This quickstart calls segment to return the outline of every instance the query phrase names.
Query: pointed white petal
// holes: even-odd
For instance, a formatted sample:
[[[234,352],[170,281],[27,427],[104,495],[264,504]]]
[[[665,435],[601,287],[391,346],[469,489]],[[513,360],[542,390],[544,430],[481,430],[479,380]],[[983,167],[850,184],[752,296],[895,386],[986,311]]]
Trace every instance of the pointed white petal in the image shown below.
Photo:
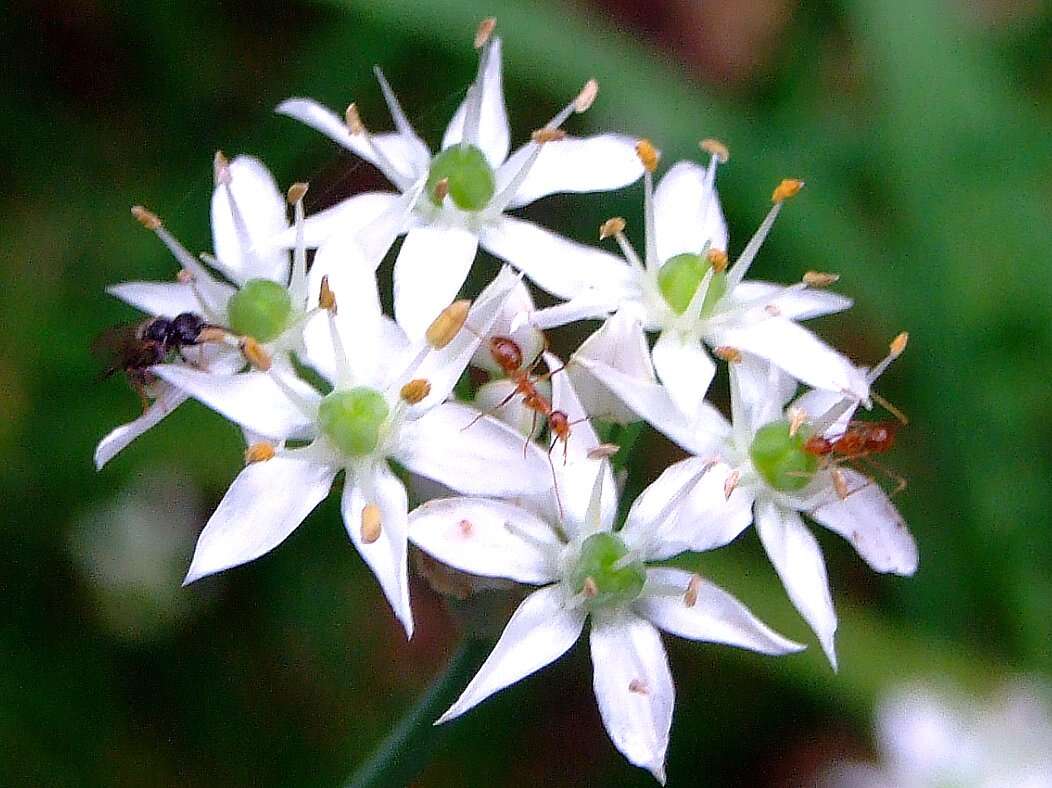
[[[648,769],[660,783],[665,783],[664,764],[673,714],[675,691],[665,651],[658,632],[650,623],[630,613],[625,613],[609,620],[594,618],[590,636],[594,690],[604,725],[613,743],[632,764]]]
[[[411,162],[414,174],[418,176],[427,172],[431,159],[430,149],[413,128],[386,79],[382,71],[378,66],[374,66],[374,73],[378,80],[393,121],[404,143],[407,155]]]
[[[741,399],[750,432],[754,433],[761,427],[771,422],[783,418],[783,409],[798,387],[796,380],[764,359],[745,353],[742,361],[731,365],[730,373]]]
[[[504,215],[495,223],[483,228],[479,241],[486,250],[516,267],[541,288],[563,299],[570,299],[589,289],[602,293],[609,293],[613,299],[630,292],[634,286],[634,274],[628,265],[616,256],[600,250],[573,242],[532,223]]]
[[[268,552],[285,540],[329,492],[336,469],[285,455],[279,455],[267,461],[252,464],[243,469],[233,483],[200,535],[184,585],[203,577],[250,561]]]
[[[842,501],[833,494],[831,501],[809,513],[813,519],[847,539],[867,563],[876,571],[909,576],[916,571],[918,564],[917,546],[904,520],[880,486],[862,474],[846,468],[841,470],[845,477],[849,494]]]
[[[675,255],[683,253],[700,254],[707,241],[715,249],[726,251],[728,247],[728,232],[715,185],[707,183],[706,169],[691,161],[680,161],[673,165],[661,179],[654,192],[656,243],[659,261],[663,263]]]
[[[96,470],[100,469],[134,440],[158,423],[180,404],[187,399],[188,395],[170,384],[163,383],[158,385],[157,397],[139,418],[115,428],[101,440],[95,450],[94,459]]]
[[[510,145],[510,133],[502,86],[502,46],[499,37],[491,41],[486,67],[482,77],[482,99],[479,120],[479,131],[478,146],[483,152],[492,168],[496,169],[502,164],[507,156]],[[448,148],[462,140],[468,98],[458,108],[446,129],[441,146],[443,150]]]
[[[632,378],[651,385],[656,381],[648,345],[641,324],[628,311],[621,309],[610,316],[599,329],[586,339],[575,353],[573,358],[582,358],[602,362]],[[596,418],[623,424],[639,421],[639,417],[608,389],[583,365],[571,363],[568,369],[572,382],[586,411]]]
[[[566,325],[583,320],[602,319],[616,311],[621,302],[620,298],[613,298],[611,294],[600,290],[589,289],[581,292],[570,300],[558,305],[534,311],[522,317],[532,326],[544,330]]]
[[[634,605],[637,613],[666,632],[693,640],[731,645],[766,654],[779,655],[803,650],[805,646],[787,639],[772,630],[757,618],[737,599],[713,583],[699,578],[691,590],[698,592],[690,605],[685,598],[686,591],[695,576],[688,572],[671,568],[650,568],[647,572],[647,582],[642,595]]]
[[[439,313],[455,299],[469,272],[476,255],[479,237],[461,228],[425,226],[412,229],[408,232],[397,257],[394,274],[395,318],[412,341],[421,339],[429,326]]]
[[[608,133],[584,138],[569,137],[544,144],[537,158],[515,194],[508,208],[521,207],[545,196],[557,193],[581,193],[615,190],[633,183],[641,177],[643,172],[642,164],[635,150],[636,139],[625,135]],[[533,144],[528,144],[518,149],[496,173],[497,194],[512,180],[532,154]]]
[[[720,447],[730,432],[730,426],[719,411],[705,401],[701,403],[693,420],[683,414],[673,401],[668,391],[659,384],[642,382],[604,363],[585,359],[576,359],[576,363],[581,364],[630,409],[690,453],[701,456],[708,456]]]
[[[188,283],[168,282],[125,282],[106,287],[106,292],[150,315],[172,317],[185,312],[202,313],[202,306]],[[227,284],[215,283],[227,292],[222,301],[223,305],[236,290]]]
[[[424,503],[411,513],[409,521],[409,537],[415,545],[446,565],[474,575],[507,578],[521,583],[542,584],[554,581],[558,575],[557,559],[563,545],[548,523],[528,510],[505,502],[490,499],[465,497],[434,500]]]
[[[242,283],[253,278],[271,279],[285,286],[288,282],[290,260],[288,254],[275,240],[289,226],[285,199],[269,171],[258,159],[248,156],[238,156],[229,163],[229,183],[219,183],[212,194],[211,219],[216,264],[233,282]]]
[[[850,393],[857,398],[865,400],[868,395],[868,385],[863,374],[845,357],[831,348],[806,329],[787,319],[778,317],[770,317],[720,331],[713,344],[728,345],[764,358],[807,385],[828,390]]]
[[[830,592],[824,559],[817,541],[795,511],[784,509],[767,500],[758,500],[756,506],[756,522],[758,535],[792,602],[816,634],[834,670],[837,666],[834,641],[837,621]]]
[[[809,288],[787,292],[785,287],[772,283],[754,280],[740,282],[733,290],[733,299],[740,303],[758,303],[774,305],[783,317],[796,321],[804,320],[838,312],[850,308],[853,303],[851,299],[834,292]],[[766,303],[762,302],[764,298],[770,299]]]
[[[520,605],[509,621],[493,651],[459,698],[436,722],[441,723],[459,716],[498,691],[520,680],[556,660],[575,643],[583,628],[585,615],[579,610],[564,607],[564,591],[559,585],[551,585],[530,594]]]
[[[648,561],[664,560],[686,551],[699,552],[723,546],[734,540],[752,521],[752,495],[747,489],[736,488],[728,499],[725,490],[725,483],[732,468],[724,463],[712,464],[712,459],[695,457],[671,465],[649,486],[642,492],[633,504],[621,533],[626,542],[641,550]]]
[[[652,351],[653,361],[657,374],[676,406],[687,416],[692,416],[702,402],[715,374],[715,364],[699,340],[672,330],[665,330],[660,335]]]
[[[342,500],[343,520],[349,536],[377,579],[398,620],[402,623],[408,637],[412,637],[413,625],[408,586],[408,500],[404,485],[391,471],[384,461],[375,466],[357,471],[348,468]],[[366,544],[362,532],[362,512],[366,505],[376,505],[380,511],[380,532],[376,540]]]
[[[398,201],[399,195],[394,192],[362,192],[317,213],[307,216],[304,225],[304,243],[306,248],[317,248],[332,235],[345,232],[355,238],[382,216]],[[296,241],[295,228],[291,228],[279,235],[278,242],[286,248],[293,248]]]
[[[373,143],[396,169],[392,171],[378,160],[373,150],[367,142],[364,134],[352,135],[343,119],[311,99],[291,98],[284,101],[276,108],[275,112],[294,118],[324,134],[381,170],[391,182],[401,187],[411,181],[419,174],[415,170],[416,152],[411,145],[407,146],[405,139],[398,133],[371,134]]]
[[[152,372],[242,426],[274,439],[299,438],[311,437],[315,420],[295,406],[267,372],[250,372],[235,374],[217,374],[204,372],[183,366],[168,364],[151,368]],[[317,403],[322,397],[305,383],[289,381],[291,386],[305,399]]]
[[[403,427],[395,457],[411,471],[440,482],[450,488],[466,494],[508,497],[550,489],[551,483],[550,469],[544,451],[532,443],[527,444],[519,433],[490,416],[484,416],[472,425],[479,412],[460,403],[448,402],[436,407],[415,421],[409,422]]]

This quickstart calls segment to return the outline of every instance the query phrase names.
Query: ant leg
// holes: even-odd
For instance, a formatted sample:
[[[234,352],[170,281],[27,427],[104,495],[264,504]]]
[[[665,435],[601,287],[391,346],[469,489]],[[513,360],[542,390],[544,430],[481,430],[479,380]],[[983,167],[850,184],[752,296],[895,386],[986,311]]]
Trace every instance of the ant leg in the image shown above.
[[[868,466],[877,470],[893,481],[896,485],[893,491],[889,493],[889,497],[893,497],[899,494],[906,489],[908,482],[904,477],[868,456],[862,455],[857,458]]]
[[[890,413],[905,426],[909,424],[909,420],[903,412],[876,392],[871,389],[870,397]]]
[[[523,448],[523,458],[525,461],[527,454],[529,445],[530,445],[532,437],[536,431],[538,415],[538,411],[534,410],[532,411],[531,426],[529,433],[525,437]]]
[[[494,407],[488,410],[480,412],[473,420],[460,430],[465,431],[473,426],[485,416],[490,415],[490,416],[495,415],[496,411],[511,401],[518,392],[517,389],[513,391]]]
[[[556,441],[553,441],[548,450],[547,456],[552,475],[553,483],[553,487],[559,512],[560,521],[564,520],[564,511],[558,484],[558,478],[552,457],[552,452]]]

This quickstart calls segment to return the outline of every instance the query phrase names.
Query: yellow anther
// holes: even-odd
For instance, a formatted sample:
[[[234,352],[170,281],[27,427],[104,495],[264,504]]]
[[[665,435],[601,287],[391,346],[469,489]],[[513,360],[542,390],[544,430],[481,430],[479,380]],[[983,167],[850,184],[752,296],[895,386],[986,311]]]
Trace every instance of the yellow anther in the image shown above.
[[[380,507],[375,504],[370,503],[363,507],[361,515],[360,533],[363,544],[371,544],[375,542],[380,538],[382,530],[382,519]]]
[[[239,344],[240,350],[243,356],[250,365],[259,370],[266,371],[270,369],[272,362],[270,355],[260,343],[254,338],[249,336],[241,337]]]
[[[626,224],[625,218],[619,217],[614,217],[604,222],[600,227],[599,232],[599,239],[604,240],[607,238],[615,236],[624,231]]]
[[[908,342],[909,336],[908,332],[900,332],[892,341],[889,346],[891,354],[896,357],[902,354],[906,348]]]
[[[712,248],[707,253],[706,257],[715,273],[721,273],[727,269],[729,262],[727,253],[723,250]]]
[[[345,123],[349,131],[353,135],[358,135],[365,132],[365,127],[361,120],[356,104],[352,102],[345,110]]]
[[[637,141],[635,148],[636,152],[646,171],[651,173],[655,171],[660,160],[660,154],[650,141],[644,138]]]
[[[582,589],[581,593],[587,598],[595,598],[599,592],[598,586],[595,580],[591,576],[587,576],[582,585]]]
[[[716,157],[720,163],[726,163],[729,159],[730,155],[728,147],[720,141],[712,138],[707,138],[699,141],[699,148],[704,152]]]
[[[804,181],[795,179],[783,179],[774,190],[771,198],[773,203],[780,203],[797,195],[804,186]]]
[[[684,603],[687,607],[694,607],[697,602],[702,580],[699,574],[692,574],[683,597]]]
[[[806,411],[798,407],[794,406],[789,408],[788,412],[789,422],[789,434],[791,438],[796,435],[801,427],[806,423],[808,417]]]
[[[587,81],[574,101],[574,111],[579,114],[588,110],[594,102],[598,94],[599,86],[598,81],[593,78]]]
[[[608,458],[617,454],[620,450],[620,446],[612,443],[600,443],[588,451],[587,456],[589,459],[598,460]]]
[[[319,307],[329,312],[334,315],[337,313],[337,303],[335,295],[329,284],[328,275],[322,276],[319,293]]]
[[[297,182],[290,186],[287,193],[287,201],[289,205],[294,205],[302,200],[307,192],[309,187],[309,184],[305,182]]]
[[[648,695],[650,691],[646,683],[641,679],[635,678],[630,681],[628,688],[631,693],[642,695]]]
[[[427,380],[422,378],[418,378],[409,381],[400,388],[400,398],[409,405],[413,405],[417,404],[426,398],[431,393],[431,383]]]
[[[475,49],[480,49],[488,42],[495,28],[497,21],[495,17],[490,17],[482,20],[479,24],[476,31],[473,44]]]
[[[531,138],[534,143],[541,145],[548,142],[562,140],[567,136],[565,131],[558,129],[541,128],[536,130],[531,133]]]
[[[244,459],[246,464],[252,464],[269,460],[275,456],[276,452],[274,445],[267,441],[261,441],[252,444],[247,447],[244,453]]]
[[[742,353],[739,349],[729,346],[716,346],[713,351],[717,357],[729,363],[740,363],[742,360]]]
[[[741,472],[735,468],[725,479],[723,491],[726,499],[729,499],[739,484],[741,477]]]
[[[824,288],[836,283],[840,278],[839,274],[814,271],[809,271],[804,274],[802,281],[807,285],[811,287]]]
[[[434,349],[439,350],[447,346],[457,335],[466,321],[471,304],[470,300],[458,300],[446,307],[435,319],[428,328],[425,334],[426,341]]]
[[[131,208],[131,212],[134,218],[145,228],[152,231],[159,229],[162,225],[160,218],[152,212],[140,205],[136,205]]]
[[[229,183],[230,179],[229,160],[221,150],[217,150],[214,156],[213,165],[214,177],[214,181],[217,185],[223,183]]]
[[[442,203],[449,192],[449,182],[448,178],[442,178],[436,182],[432,192],[435,200]]]

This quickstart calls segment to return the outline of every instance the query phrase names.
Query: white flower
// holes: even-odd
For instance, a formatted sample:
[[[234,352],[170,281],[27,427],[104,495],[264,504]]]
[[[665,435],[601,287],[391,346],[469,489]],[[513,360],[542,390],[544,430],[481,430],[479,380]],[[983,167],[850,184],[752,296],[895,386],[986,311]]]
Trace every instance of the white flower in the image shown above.
[[[345,121],[310,99],[294,98],[283,102],[276,110],[308,124],[379,168],[404,196],[376,191],[358,195],[311,218],[308,223],[308,245],[316,245],[334,232],[370,236],[379,232],[384,240],[366,239],[370,262],[376,266],[391,244],[385,237],[407,233],[395,264],[395,318],[412,339],[419,338],[435,315],[455,298],[470,269],[479,246],[526,273],[537,285],[562,298],[573,298],[595,279],[627,275],[615,256],[581,245],[506,213],[552,193],[603,191],[619,188],[637,180],[643,169],[633,151],[634,139],[607,133],[585,138],[564,137],[559,127],[572,113],[585,111],[595,96],[594,82],[527,143],[508,156],[510,135],[502,88],[500,39],[492,36],[482,44],[477,78],[445,131],[440,150],[435,156],[415,133],[379,69],[375,70],[397,131],[372,135],[362,124],[352,104]]]
[[[748,356],[730,366],[733,425],[705,402],[692,418],[683,414],[672,400],[670,391],[659,385],[642,383],[601,362],[583,362],[588,371],[639,415],[696,457],[671,466],[655,484],[665,483],[670,495],[683,488],[700,467],[719,461],[708,474],[721,483],[697,486],[684,505],[694,528],[689,548],[698,551],[719,547],[733,540],[755,519],[759,537],[795,606],[816,634],[832,665],[836,667],[834,637],[837,624],[821,549],[801,518],[802,513],[844,537],[875,571],[911,576],[918,566],[917,546],[898,512],[876,482],[853,470],[825,461],[804,448],[807,435],[820,435],[832,440],[842,434],[859,401],[816,389],[804,394],[784,413],[783,409],[796,390],[796,382],[763,360]],[[905,347],[904,334],[892,346],[892,354],[871,371],[859,370],[868,386]]]
[[[237,477],[200,536],[186,582],[253,560],[280,544],[327,494],[337,473],[345,471],[342,512],[350,538],[377,577],[390,604],[411,636],[412,620],[408,597],[406,527],[408,508],[406,489],[389,466],[389,460],[453,489],[475,494],[514,495],[551,485],[545,454],[535,445],[526,453],[520,435],[492,418],[484,417],[466,431],[477,412],[454,402],[443,404],[478,344],[478,333],[487,329],[514,277],[506,271],[482,294],[467,316],[467,326],[439,350],[424,343],[411,344],[393,322],[382,316],[373,273],[362,262],[354,247],[334,248],[330,242],[318,254],[337,254],[346,261],[332,287],[338,299],[338,314],[308,326],[305,337],[310,361],[335,385],[332,392],[324,396],[303,382],[268,373],[254,372],[222,376],[171,365],[155,368],[156,373],[257,435],[272,439],[250,447],[246,456],[250,463]],[[308,441],[303,447],[288,447],[287,440]]]
[[[715,364],[703,346],[731,346],[764,358],[808,385],[865,399],[866,383],[849,361],[796,322],[845,309],[851,305],[850,299],[809,287],[804,281],[788,287],[744,279],[785,200],[803,185],[797,181],[786,181],[774,191],[772,209],[737,261],[728,270],[726,253],[728,234],[715,186],[716,167],[722,151],[713,154],[707,169],[685,160],[673,165],[653,190],[651,173],[658,153],[644,141],[640,143],[640,156],[651,163],[645,173],[645,257],[641,261],[625,236],[623,220],[613,219],[602,226],[601,237],[615,236],[627,260],[619,276],[601,275],[591,280],[587,288],[569,302],[533,313],[529,321],[542,328],[624,311],[627,318],[614,338],[584,344],[581,354],[608,352],[614,356],[592,355],[597,361],[617,362],[622,348],[631,349],[644,341],[643,330],[660,333],[652,351],[653,365],[676,405],[689,416],[698,407],[714,376]],[[653,379],[649,366],[633,370],[614,362],[622,371]],[[820,281],[821,275],[809,274],[807,282]],[[625,330],[634,330],[637,336],[624,336]]]
[[[877,740],[882,766],[843,765],[831,771],[829,784],[835,788],[936,788],[943,786],[986,788],[1050,788],[1052,784],[1052,711],[1048,687],[1034,682],[1019,681],[1001,688],[995,696],[982,700],[921,684],[899,688],[883,699],[878,710]]]
[[[138,206],[133,212],[143,225],[155,232],[176,258],[182,270],[178,282],[127,282],[109,287],[107,292],[151,315],[169,317],[188,312],[202,316],[212,325],[229,328],[234,334],[254,336],[284,373],[292,373],[288,353],[302,351],[301,330],[312,313],[307,307],[306,257],[303,242],[303,185],[297,185],[288,193],[296,211],[298,242],[293,255],[273,243],[274,236],[289,227],[285,199],[266,167],[254,157],[240,156],[229,162],[219,153],[215,159],[216,186],[212,196],[211,211],[215,255],[205,259],[235,286],[218,279],[167,230],[156,216]],[[99,443],[94,457],[98,469],[137,437],[164,418],[188,397],[185,393],[162,380],[149,387],[154,400],[141,417],[112,431]],[[192,363],[214,372],[233,373],[245,364],[232,338],[233,347],[212,344],[193,354]]]
[[[589,616],[595,693],[604,724],[615,746],[634,764],[649,769],[661,783],[674,703],[674,687],[658,629],[690,639],[734,645],[769,654],[784,654],[803,648],[771,631],[728,593],[696,576],[678,569],[645,566],[682,551],[681,520],[673,515],[679,500],[660,486],[648,488],[633,505],[624,529],[615,533],[616,494],[608,462],[589,458],[583,447],[594,444],[595,434],[585,422],[570,439],[568,464],[555,463],[560,500],[534,498],[517,505],[487,498],[451,498],[427,502],[410,514],[410,540],[442,563],[475,575],[504,578],[541,587],[522,601],[486,662],[459,698],[438,722],[454,719],[501,689],[554,661],[577,641]],[[572,416],[584,413],[564,374],[552,377],[554,404]]]

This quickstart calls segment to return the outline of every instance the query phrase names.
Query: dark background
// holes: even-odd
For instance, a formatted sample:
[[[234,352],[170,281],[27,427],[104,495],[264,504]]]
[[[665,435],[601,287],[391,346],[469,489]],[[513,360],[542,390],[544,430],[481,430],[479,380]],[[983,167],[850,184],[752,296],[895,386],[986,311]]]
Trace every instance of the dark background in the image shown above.
[[[178,588],[198,531],[240,465],[241,438],[231,424],[191,402],[96,474],[90,459],[97,439],[138,412],[135,395],[116,382],[96,386],[88,344],[96,332],[135,313],[104,294],[104,285],[128,279],[168,279],[176,269],[164,248],[130,219],[128,206],[145,202],[192,249],[209,250],[208,205],[214,149],[262,156],[282,184],[310,179],[309,211],[382,181],[319,135],[270,112],[287,95],[307,95],[338,108],[355,99],[373,128],[385,128],[386,115],[370,66],[381,63],[418,130],[434,145],[475,70],[470,38],[479,17],[496,14],[505,43],[505,85],[515,140],[540,125],[592,75],[602,83],[599,101],[570,131],[616,129],[649,136],[664,150],[666,163],[697,155],[698,138],[720,137],[733,153],[719,180],[736,254],[763,216],[771,187],[782,177],[803,177],[809,186],[785,211],[754,269],[755,276],[792,281],[807,269],[837,271],[857,307],[818,324],[819,331],[862,363],[878,359],[896,331],[910,329],[911,348],[880,386],[913,420],[889,462],[911,482],[897,501],[921,545],[921,568],[914,579],[874,576],[838,537],[821,532],[840,618],[841,672],[835,676],[786,598],[753,533],[696,564],[783,632],[812,645],[804,654],[775,660],[711,646],[670,642],[678,700],[669,758],[670,784],[811,784],[819,763],[871,752],[872,709],[885,689],[914,676],[986,691],[1008,675],[1052,671],[1052,484],[1052,233],[1051,9],[1044,2],[715,0],[638,3],[415,0],[304,2],[14,2],[4,8],[0,251],[0,482],[6,515],[0,536],[0,783],[37,785],[336,785],[345,779],[406,711],[461,638],[441,601],[422,581],[413,586],[418,633],[408,646],[370,575],[349,545],[331,499],[273,555],[185,590]],[[603,733],[592,695],[587,649],[581,648],[452,725],[418,784],[652,784],[648,775],[625,764]],[[526,214],[583,241],[611,214],[641,227],[639,186],[612,197],[546,200]],[[636,454],[631,479],[643,484],[676,456],[671,446],[651,435]],[[573,334],[552,336],[557,350],[572,350]]]

